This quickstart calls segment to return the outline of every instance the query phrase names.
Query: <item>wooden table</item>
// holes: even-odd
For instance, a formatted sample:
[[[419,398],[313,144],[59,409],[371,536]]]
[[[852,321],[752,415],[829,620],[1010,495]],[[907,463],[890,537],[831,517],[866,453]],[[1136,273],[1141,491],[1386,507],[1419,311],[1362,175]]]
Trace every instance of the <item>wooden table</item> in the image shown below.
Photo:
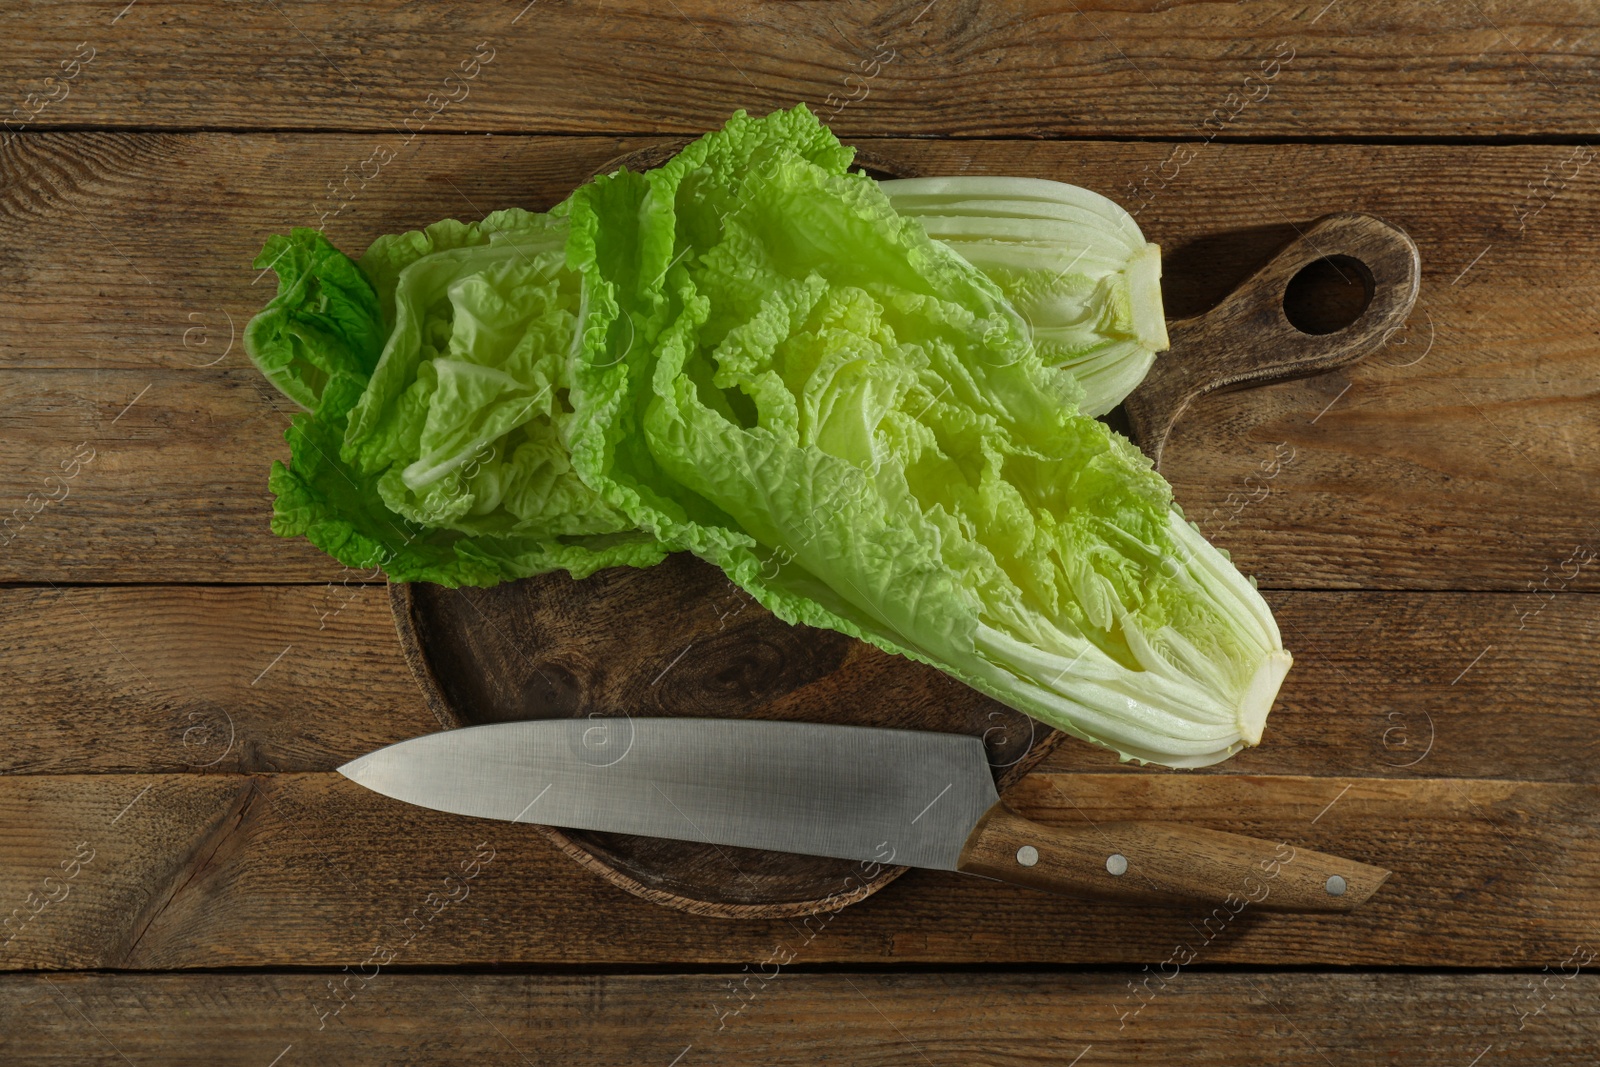
[[[0,869],[0,1061],[9,1064],[1028,1064],[1594,1064],[1600,1041],[1600,706],[1600,311],[1600,171],[1586,146],[1600,108],[1600,11],[1582,0],[1348,0],[1233,4],[1074,0],[1058,5],[639,2],[494,4],[15,0],[0,10],[0,82],[13,118],[0,157],[0,494],[13,516],[0,564]],[[1264,589],[1298,658],[1262,746],[1201,774],[1131,769],[1082,744],[1063,744],[1013,798],[1039,819],[1077,819],[1073,808],[1174,816],[1349,855],[1396,871],[1371,905],[1348,917],[1190,912],[1064,900],[957,876],[917,871],[832,919],[731,922],[668,912],[600,883],[529,828],[395,810],[332,772],[353,755],[436,727],[401,657],[383,588],[267,531],[266,472],[291,409],[244,359],[238,333],[274,287],[248,265],[268,233],[316,224],[352,253],[380,234],[511,205],[543,209],[617,153],[806,100],[847,140],[932,173],[1036,174],[1093,186],[1125,203],[1164,252],[1169,316],[1201,311],[1319,214],[1360,209],[1401,224],[1419,244],[1426,276],[1410,327],[1349,372],[1199,401],[1168,443],[1165,466],[1180,502]],[[480,859],[470,895],[436,908],[442,877]],[[1262,464],[1292,453],[1261,494]]]

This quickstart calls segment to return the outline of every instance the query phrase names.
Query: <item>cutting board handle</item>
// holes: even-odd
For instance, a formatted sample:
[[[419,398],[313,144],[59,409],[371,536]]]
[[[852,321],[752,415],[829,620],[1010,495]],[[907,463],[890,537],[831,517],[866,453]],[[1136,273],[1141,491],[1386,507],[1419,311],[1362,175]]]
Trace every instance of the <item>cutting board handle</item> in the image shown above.
[[[1296,846],[1178,823],[1129,822],[1074,826],[1046,826],[1031,822],[999,802],[987,812],[970,834],[957,864],[960,871],[1063,894],[1149,902],[1192,900],[1220,905],[1236,913],[1246,907],[1262,910],[1294,912],[1348,912],[1366,901],[1390,875],[1388,870]]]
[[[1378,349],[1404,323],[1415,302],[1420,282],[1420,261],[1416,245],[1404,231],[1372,215],[1343,213],[1321,217],[1213,309],[1199,316],[1168,322],[1171,349],[1158,357],[1147,377],[1123,404],[1134,439],[1159,467],[1162,450],[1172,426],[1192,400],[1205,394],[1306,377],[1347,365]],[[1284,313],[1284,294],[1291,280],[1307,266],[1327,257],[1342,274],[1354,273],[1368,290],[1369,304],[1353,322],[1333,333],[1313,334],[1297,329]]]

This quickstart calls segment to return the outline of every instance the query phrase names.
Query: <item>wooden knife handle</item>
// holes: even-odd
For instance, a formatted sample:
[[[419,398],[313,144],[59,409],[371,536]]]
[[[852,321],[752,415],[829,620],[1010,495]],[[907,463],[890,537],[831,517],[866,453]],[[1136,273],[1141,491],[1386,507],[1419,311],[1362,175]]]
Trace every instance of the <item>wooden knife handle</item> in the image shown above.
[[[1236,912],[1245,908],[1300,912],[1345,912],[1365,902],[1391,873],[1384,869],[1291,845],[1176,823],[1128,822],[1073,826],[1046,826],[1029,821],[1000,803],[986,812],[965,843],[958,864],[958,870],[1057,893],[1134,901],[1164,902],[1190,900],[1220,904]]]

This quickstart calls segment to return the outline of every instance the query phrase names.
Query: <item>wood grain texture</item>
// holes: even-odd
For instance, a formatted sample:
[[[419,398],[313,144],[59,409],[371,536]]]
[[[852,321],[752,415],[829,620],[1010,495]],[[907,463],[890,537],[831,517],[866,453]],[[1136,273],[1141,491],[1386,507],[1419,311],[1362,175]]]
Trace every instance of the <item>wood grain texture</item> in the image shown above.
[[[0,27],[10,43],[2,79],[28,114],[53,97],[33,122],[52,125],[390,129],[408,120],[438,130],[693,132],[721,122],[737,106],[762,111],[806,100],[850,132],[975,135],[1192,135],[1207,122],[1231,136],[1590,134],[1598,95],[1590,70],[1596,50],[1597,15],[1580,0],[1488,0],[1466,5],[1349,0],[1338,3],[1161,4],[1092,0],[1071,4],[986,5],[969,0],[789,4],[692,0],[574,4],[519,1],[443,9],[386,2],[347,8],[289,0],[251,7],[205,2],[171,8],[30,0],[7,5]],[[65,94],[44,82],[82,41],[99,50]],[[493,58],[464,68],[475,52]]]
[[[383,587],[340,582],[306,587],[0,587],[0,734],[0,770],[15,773],[179,772],[199,767],[215,772],[326,771],[373,748],[438,728],[400,655]],[[1520,595],[1272,591],[1266,595],[1296,656],[1261,745],[1199,774],[1317,774],[1362,777],[1472,777],[1600,783],[1600,743],[1593,728],[1594,694],[1600,691],[1600,662],[1590,652],[1600,634],[1600,597],[1565,593],[1550,601]],[[1050,769],[1174,777],[1178,773],[1118,765],[1112,753],[1073,741],[1057,747],[1044,765]],[[762,671],[797,680],[827,634],[801,632],[774,644]],[[836,671],[875,691],[887,692],[890,657],[852,641]],[[715,698],[714,676],[680,690],[669,674],[661,700]],[[567,662],[571,682],[587,690],[607,683],[594,661]]]
[[[735,974],[550,976],[496,975],[341,974],[16,976],[0,980],[0,1013],[10,1020],[0,1044],[9,1061],[46,1067],[155,1062],[181,1067],[332,1062],[449,1067],[474,1062],[612,1067],[617,1064],[732,1064],[813,1065],[830,1061],[874,1067],[909,1064],[1009,1067],[1072,1061],[1083,1067],[1178,1063],[1200,1067],[1243,1067],[1256,1064],[1397,1062],[1422,1067],[1460,1067],[1492,1045],[1493,1063],[1561,1067],[1588,1065],[1600,1036],[1600,979],[1584,972],[1550,985],[1554,992],[1545,1012],[1522,1019],[1536,1004],[1524,975],[1283,974],[1181,972],[1136,998],[1126,975],[1101,973],[891,974],[826,975],[788,972],[772,965]],[[350,991],[338,1016],[322,1017],[340,1003],[327,986],[343,982]]]
[[[330,770],[361,752],[438,728],[400,657],[383,587],[340,581],[321,586],[239,587],[13,588],[0,591],[0,730],[7,738],[0,767],[7,773],[42,774],[97,772]]]
[[[1031,775],[1006,796],[1020,814],[1050,825],[1165,818],[1350,857],[1395,871],[1372,901],[1350,915],[1293,915],[1209,907],[1144,907],[1059,897],[952,873],[913,871],[853,908],[812,919],[732,921],[665,912],[576,868],[531,826],[468,819],[392,802],[331,773],[303,775],[171,775],[11,776],[0,779],[1,923],[15,935],[0,956],[3,969],[356,966],[381,949],[397,967],[425,967],[498,961],[553,964],[744,963],[787,945],[802,963],[1158,963],[1186,942],[1206,964],[1489,967],[1539,969],[1600,938],[1600,787],[1461,779],[1397,780],[1243,776]],[[94,851],[71,880],[63,875],[76,849]]]
[[[1345,372],[1196,401],[1174,431],[1163,467],[1187,512],[1265,586],[1521,590],[1552,577],[1576,549],[1595,550],[1600,502],[1600,326],[1589,294],[1600,275],[1583,243],[1600,230],[1593,169],[1567,179],[1567,147],[1271,145],[871,141],[872,150],[930,173],[1006,172],[1060,178],[1102,189],[1136,207],[1147,236],[1164,244],[1167,309],[1174,318],[1202,311],[1269,258],[1306,220],[1355,207],[1400,224],[1420,246],[1425,275],[1417,312],[1386,349]],[[380,233],[511,204],[546,207],[606,159],[643,142],[616,138],[422,138],[346,202],[323,189],[388,141],[372,136],[110,134],[24,135],[0,152],[0,365],[0,502],[21,508],[80,441],[102,450],[72,486],[72,498],[47,508],[0,556],[0,581],[269,581],[337,579],[339,568],[302,543],[277,541],[268,533],[265,474],[290,408],[246,363],[236,335],[274,285],[247,266],[265,235],[345,205],[327,224],[331,238],[354,252]],[[1145,183],[1176,146],[1193,153],[1160,188]],[[1591,565],[1568,588],[1600,589]]]
[[[0,443],[0,972],[0,1062],[54,1064],[536,1063],[1193,1064],[1592,1064],[1600,1038],[1600,747],[1593,721],[1600,684],[1600,403],[1600,204],[1591,148],[1558,144],[1593,138],[1600,13],[1584,0],[1147,2],[644,3],[363,4],[16,0],[0,14]],[[924,173],[1019,173],[1074,180],[1122,201],[1164,251],[1169,316],[1202,314],[1318,215],[1363,210],[1396,222],[1418,241],[1425,276],[1415,315],[1377,356],[1341,373],[1195,402],[1170,438],[1163,467],[1192,518],[1260,580],[1297,657],[1262,746],[1198,775],[1133,769],[1084,744],[1064,743],[1007,799],[1055,827],[1155,814],[1378,862],[1398,873],[1355,915],[1318,917],[1152,909],[1065,900],[960,876],[915,872],[838,917],[737,923],[670,913],[605,886],[528,829],[394,806],[329,772],[347,758],[436,725],[405,669],[382,588],[268,532],[265,475],[291,408],[247,366],[238,335],[274,285],[248,266],[267,233],[318,224],[351,253],[379,234],[510,205],[547,208],[607,159],[801,99],[865,149]],[[769,667],[783,680],[840,650],[807,630],[784,633]],[[827,675],[890,684],[896,664],[849,641]],[[1293,972],[1293,966],[1484,968],[1499,973]],[[78,456],[67,496],[30,513]],[[684,967],[702,974],[558,973]],[[598,685],[594,664],[578,663],[574,685]],[[557,973],[467,973],[504,964]]]
[[[963,846],[957,870],[1053,893],[1183,907],[1228,905],[1230,910],[1251,906],[1270,912],[1346,912],[1363,905],[1390,875],[1390,871],[1313,850],[1176,822],[1071,822],[1046,825],[1024,818],[1001,802],[984,814]],[[1081,779],[1071,779],[1070,792]]]
[[[1414,306],[1421,278],[1417,247],[1403,231],[1375,216],[1345,211],[1316,220],[1208,312],[1168,323],[1171,345],[1122,404],[1131,439],[1160,467],[1163,448],[1172,428],[1194,401],[1212,392],[1225,392],[1328,374],[1381,350],[1403,328]],[[1366,300],[1343,328],[1301,330],[1289,315],[1295,279],[1320,262],[1364,289]]]

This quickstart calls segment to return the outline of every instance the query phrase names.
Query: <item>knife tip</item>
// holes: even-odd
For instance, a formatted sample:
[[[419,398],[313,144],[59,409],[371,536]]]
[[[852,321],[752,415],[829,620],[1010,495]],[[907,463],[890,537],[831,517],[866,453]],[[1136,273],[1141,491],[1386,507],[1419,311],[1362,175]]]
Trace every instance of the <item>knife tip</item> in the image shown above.
[[[358,775],[359,769],[367,760],[367,756],[361,756],[347,762],[336,768],[338,773],[351,780],[360,783],[361,779]]]

